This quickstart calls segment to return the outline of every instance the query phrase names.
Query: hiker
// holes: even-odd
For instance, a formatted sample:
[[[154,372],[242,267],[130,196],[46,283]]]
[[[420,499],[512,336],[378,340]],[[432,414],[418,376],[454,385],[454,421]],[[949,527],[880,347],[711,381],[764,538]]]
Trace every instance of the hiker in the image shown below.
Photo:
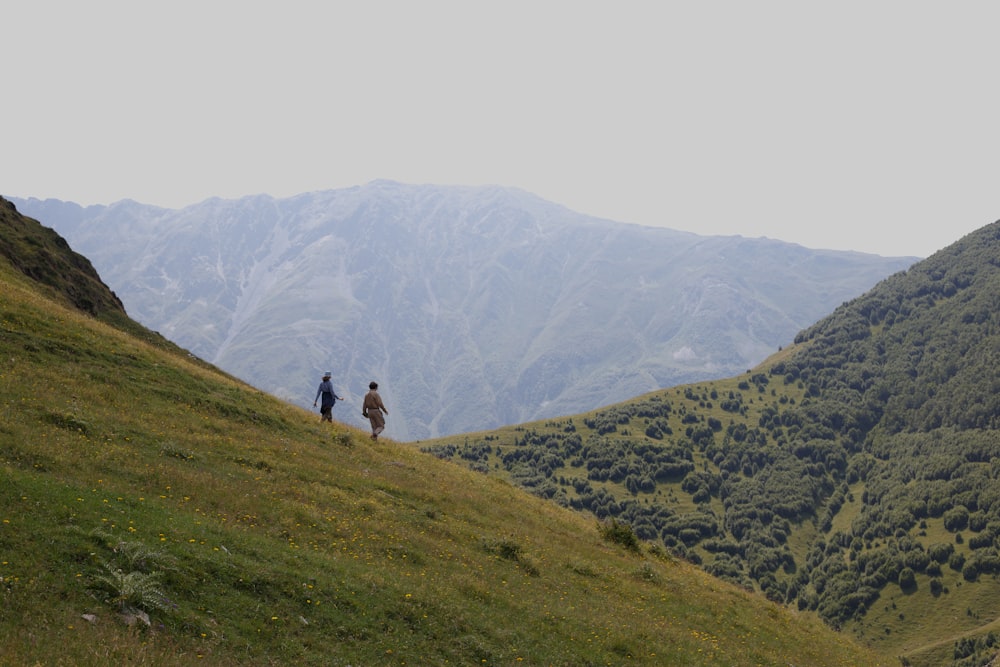
[[[330,381],[331,375],[331,371],[325,371],[312,406],[316,407],[318,399],[322,398],[321,409],[321,422],[325,421],[332,422],[332,409],[338,399],[344,400],[335,394],[332,384]]]
[[[369,418],[372,429],[371,439],[377,440],[380,433],[384,430],[385,424],[385,420],[383,414],[389,414],[377,391],[378,386],[376,382],[372,381],[369,385],[370,390],[364,397],[362,413],[364,417]]]

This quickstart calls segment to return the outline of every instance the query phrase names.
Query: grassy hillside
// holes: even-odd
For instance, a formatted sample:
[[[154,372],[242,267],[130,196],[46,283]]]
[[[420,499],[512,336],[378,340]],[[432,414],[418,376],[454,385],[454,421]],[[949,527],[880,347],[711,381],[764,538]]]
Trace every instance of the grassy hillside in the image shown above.
[[[872,665],[889,663],[821,624],[813,614],[790,610],[707,575],[684,561],[634,541],[632,531],[534,497],[510,484],[465,470],[395,442],[372,443],[361,431],[320,424],[317,415],[290,407],[207,366],[149,333],[139,336],[117,315],[114,327],[65,297],[70,286],[54,279],[46,285],[0,258],[0,637],[0,665],[247,665],[618,665]],[[3,210],[0,226],[9,225],[13,210]]]
[[[795,609],[815,611],[833,627],[843,628],[886,654],[901,656],[908,665],[984,665],[997,655],[1000,609],[1000,243],[1000,222],[976,232],[905,272],[897,274],[802,333],[795,344],[738,378],[667,389],[586,414],[422,443],[425,450],[519,485],[555,503],[627,523],[638,535],[709,572]]]

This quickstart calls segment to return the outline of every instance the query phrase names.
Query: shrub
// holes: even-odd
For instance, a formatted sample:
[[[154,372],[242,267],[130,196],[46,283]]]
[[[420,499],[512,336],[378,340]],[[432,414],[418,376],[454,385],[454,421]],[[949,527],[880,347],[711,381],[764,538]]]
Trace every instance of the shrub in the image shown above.
[[[611,521],[600,524],[598,528],[602,538],[609,543],[616,544],[624,547],[630,551],[639,552],[639,541],[632,529],[631,526],[625,523],[620,523],[613,518]]]
[[[959,505],[950,510],[946,511],[943,516],[944,523],[944,527],[951,532],[956,532],[965,529],[968,525],[970,513],[965,506]]]

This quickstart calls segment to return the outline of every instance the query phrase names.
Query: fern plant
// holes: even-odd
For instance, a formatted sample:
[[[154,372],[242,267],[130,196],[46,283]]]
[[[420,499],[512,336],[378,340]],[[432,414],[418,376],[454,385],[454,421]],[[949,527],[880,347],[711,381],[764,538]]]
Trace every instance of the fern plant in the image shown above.
[[[112,552],[104,564],[105,573],[94,576],[95,588],[111,595],[106,602],[116,605],[122,613],[132,608],[147,611],[170,609],[170,603],[160,586],[163,570],[171,559],[167,554],[150,548],[139,540],[113,542],[113,547],[107,544],[113,540],[111,535],[99,529],[92,532],[93,536],[101,540]]]
[[[114,555],[114,561],[125,569],[143,572],[150,572],[157,568],[163,569],[170,558],[167,554],[150,548],[142,542],[137,541],[122,541],[117,543],[113,549]]]
[[[147,573],[135,570],[127,572],[117,568],[110,564],[105,564],[107,574],[96,576],[95,580],[99,588],[112,594],[107,602],[118,606],[119,610],[124,612],[130,608],[141,609],[147,611],[170,609],[168,600],[159,586],[160,572]]]

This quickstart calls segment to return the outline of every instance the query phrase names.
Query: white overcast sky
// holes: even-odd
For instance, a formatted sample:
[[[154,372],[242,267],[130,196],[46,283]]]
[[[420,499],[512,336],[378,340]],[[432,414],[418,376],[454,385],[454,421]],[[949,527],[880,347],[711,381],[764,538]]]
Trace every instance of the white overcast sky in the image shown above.
[[[620,2],[521,0],[194,1],[14,0],[4,3],[0,25],[0,194],[105,204],[127,198],[174,209],[206,199],[266,193],[277,197],[363,184],[381,178],[419,184],[515,186],[588,215],[715,235],[767,236],[816,248],[851,249],[887,255],[928,255],[1000,217],[1000,109],[998,89],[1000,2],[736,0]]]

